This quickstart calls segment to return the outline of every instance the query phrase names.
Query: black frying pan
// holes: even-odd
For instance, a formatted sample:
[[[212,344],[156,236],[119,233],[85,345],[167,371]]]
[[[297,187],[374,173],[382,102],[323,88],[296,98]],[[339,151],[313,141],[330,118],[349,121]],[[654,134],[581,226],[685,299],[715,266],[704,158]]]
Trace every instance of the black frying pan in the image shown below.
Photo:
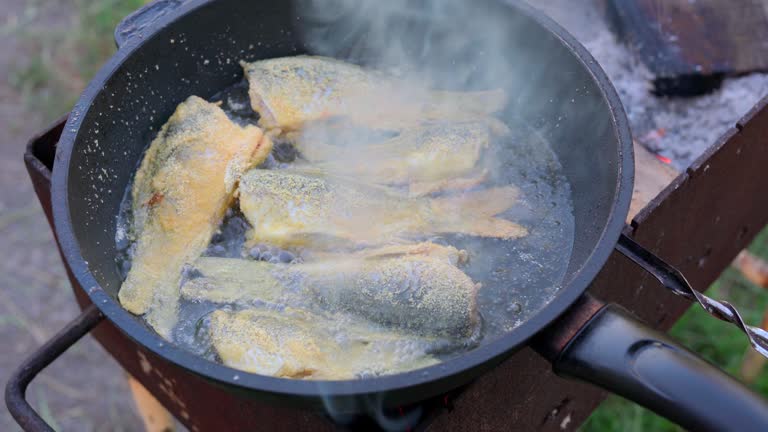
[[[302,22],[295,19],[296,2],[242,2],[234,0],[197,0],[184,3],[171,0],[153,3],[124,21],[115,33],[119,50],[94,78],[72,111],[58,146],[52,183],[55,228],[66,262],[101,314],[91,310],[45,347],[59,354],[105,317],[136,341],[176,365],[230,389],[274,402],[320,408],[330,403],[340,412],[362,412],[371,398],[392,406],[423,400],[466,384],[529,342],[552,362],[558,374],[584,379],[643,404],[689,429],[700,430],[768,430],[768,405],[742,385],[662,335],[646,327],[616,306],[606,306],[584,293],[615,247],[684,294],[691,296],[680,278],[622,233],[633,188],[633,153],[627,121],[617,96],[607,77],[585,49],[555,23],[519,1],[481,1],[475,6],[507,21],[508,41],[503,51],[493,54],[508,60],[509,79],[502,84],[511,95],[536,95],[513,100],[507,109],[542,132],[551,144],[572,187],[576,230],[573,251],[561,290],[548,304],[511,332],[454,359],[419,371],[360,380],[325,382],[280,379],[245,373],[210,362],[165,342],[136,317],[125,311],[115,298],[121,283],[114,261],[116,216],[122,195],[150,138],[183,99],[193,94],[207,98],[242,78],[239,66],[226,58],[251,60],[298,54],[308,50],[301,42]],[[13,415],[30,431],[47,427],[23,399],[27,383],[53,359],[42,359],[38,353],[26,367],[15,373],[5,392]],[[550,103],[551,99],[571,100],[575,103]],[[530,76],[538,76],[537,85],[531,89]]]

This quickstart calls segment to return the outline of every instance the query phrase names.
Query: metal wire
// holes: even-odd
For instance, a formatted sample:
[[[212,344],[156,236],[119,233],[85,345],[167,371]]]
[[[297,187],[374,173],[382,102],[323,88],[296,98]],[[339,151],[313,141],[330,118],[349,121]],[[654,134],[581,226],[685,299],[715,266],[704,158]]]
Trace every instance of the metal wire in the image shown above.
[[[731,323],[738,327],[748,336],[750,343],[755,350],[768,359],[768,331],[757,327],[747,325],[738,311],[733,305],[726,301],[715,300],[693,289],[691,285],[681,272],[644,248],[626,235],[622,235],[617,245],[617,250],[654,276],[657,280],[674,293],[691,301],[696,301],[706,312],[719,319]]]

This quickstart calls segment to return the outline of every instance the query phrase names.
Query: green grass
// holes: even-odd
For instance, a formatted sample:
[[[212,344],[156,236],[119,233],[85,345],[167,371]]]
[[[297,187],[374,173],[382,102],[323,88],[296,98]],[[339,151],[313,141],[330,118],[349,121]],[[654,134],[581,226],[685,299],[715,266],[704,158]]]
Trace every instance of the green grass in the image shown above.
[[[14,65],[9,78],[10,82],[22,95],[24,102],[32,112],[39,113],[45,122],[49,122],[62,115],[70,109],[86,84],[104,62],[115,50],[112,34],[115,26],[123,17],[142,6],[145,0],[73,0],[76,13],[72,23],[59,23],[60,29],[49,30],[44,23],[35,22],[35,16],[42,5],[36,1],[30,2],[25,18],[16,25],[14,29],[6,29],[20,34],[25,46],[25,52],[34,54]]]
[[[749,345],[746,338],[736,327],[713,318],[697,306],[692,306],[674,326],[670,334],[690,349],[734,376],[738,376],[743,359]],[[647,410],[618,396],[610,396],[592,415],[580,429],[584,432],[621,431],[626,432],[655,431],[653,432],[682,431],[679,427]],[[708,296],[719,299],[727,299],[739,308],[747,322],[754,325],[759,325],[765,312],[768,308],[768,290],[755,286],[743,278],[739,272],[729,268],[707,291]],[[768,260],[768,229],[764,229],[753,242],[749,249],[753,253]],[[756,391],[768,397],[768,369],[766,367],[751,386]]]

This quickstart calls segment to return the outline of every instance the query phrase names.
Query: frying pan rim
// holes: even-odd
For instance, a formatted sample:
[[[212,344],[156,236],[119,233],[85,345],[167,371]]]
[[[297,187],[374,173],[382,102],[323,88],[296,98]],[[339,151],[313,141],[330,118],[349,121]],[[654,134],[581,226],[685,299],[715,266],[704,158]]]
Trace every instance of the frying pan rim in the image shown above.
[[[474,370],[505,358],[565,312],[587,289],[612,252],[622,230],[629,210],[634,180],[634,160],[632,142],[627,119],[617,93],[603,70],[583,46],[558,24],[538,10],[520,0],[499,0],[505,5],[528,17],[558,39],[574,56],[601,90],[601,94],[611,111],[611,122],[618,153],[617,176],[618,180],[607,222],[590,255],[568,284],[562,287],[556,297],[514,330],[456,358],[419,370],[379,377],[341,381],[309,381],[270,377],[245,372],[206,360],[165,341],[126,310],[100,287],[84,259],[74,233],[69,206],[68,180],[72,153],[82,122],[89,112],[94,101],[115,70],[146,44],[158,36],[158,32],[182,17],[217,0],[193,0],[180,6],[178,10],[160,18],[138,37],[127,41],[99,71],[86,88],[70,114],[58,145],[53,172],[52,197],[55,230],[63,254],[75,277],[91,299],[110,321],[135,342],[175,365],[218,383],[246,390],[296,397],[314,398],[359,396],[398,391],[412,391],[423,386],[436,395],[435,387],[446,391],[465,383]]]

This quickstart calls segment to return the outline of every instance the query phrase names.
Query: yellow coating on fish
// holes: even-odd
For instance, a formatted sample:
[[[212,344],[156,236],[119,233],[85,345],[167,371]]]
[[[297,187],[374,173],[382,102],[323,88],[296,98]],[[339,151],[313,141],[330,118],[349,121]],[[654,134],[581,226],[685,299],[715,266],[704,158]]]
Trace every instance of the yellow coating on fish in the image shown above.
[[[337,175],[351,176],[361,181],[383,184],[400,184],[416,182],[432,182],[462,176],[475,170],[482,150],[488,146],[490,139],[490,132],[488,126],[481,122],[448,123],[441,122],[401,131],[397,136],[376,144],[366,144],[354,133],[348,138],[338,142],[338,134],[333,134],[322,126],[309,126],[296,141],[295,145],[305,158],[318,168]]]
[[[335,252],[313,251],[305,251],[305,255],[312,261],[330,261],[346,259],[372,259],[391,258],[407,256],[413,256],[426,257],[442,261],[455,266],[463,265],[469,262],[469,253],[465,250],[460,250],[455,247],[437,244],[429,242],[423,242],[412,244],[397,244],[389,245],[373,248],[368,248],[351,252]]]
[[[248,235],[251,242],[264,242],[281,246],[295,246],[302,245],[322,249],[342,243],[376,245],[393,243],[405,237],[426,236],[441,233],[462,233],[484,237],[515,238],[528,234],[526,229],[514,223],[494,216],[506,210],[517,201],[518,190],[511,186],[467,193],[446,198],[409,198],[389,193],[384,189],[285,170],[268,170],[252,169],[242,177],[240,188],[240,207],[253,228]]]
[[[272,144],[256,126],[241,127],[231,122],[220,108],[196,96],[192,96],[179,105],[150,146],[135,177],[132,193],[134,222],[132,234],[137,241],[131,269],[118,294],[121,305],[134,314],[144,314],[147,321],[158,333],[167,338],[176,320],[180,274],[184,264],[195,260],[205,249],[231,202],[240,177],[247,169],[260,163],[269,155]]]
[[[204,300],[219,303],[253,304],[260,302],[286,304],[296,307],[306,307],[334,312],[348,312],[378,323],[411,331],[420,335],[440,335],[455,338],[466,338],[474,332],[478,323],[478,314],[476,301],[478,285],[459,269],[443,260],[427,256],[409,255],[394,257],[364,257],[352,255],[346,258],[291,265],[227,258],[198,258],[193,267],[203,276],[187,280],[182,287],[182,295],[189,300]]]
[[[344,380],[356,378],[362,375],[375,375],[393,373],[425,367],[437,363],[437,360],[425,353],[422,346],[427,346],[428,340],[422,341],[420,345],[404,338],[396,332],[378,331],[353,323],[343,323],[344,328],[339,330],[340,322],[299,310],[287,308],[280,312],[258,309],[249,309],[237,312],[216,311],[211,314],[210,333],[212,344],[225,365],[247,372],[277,377],[301,379]]]
[[[250,63],[241,62],[248,82],[252,108],[261,115],[259,125],[268,130],[279,129],[285,132],[299,129],[309,122],[331,117],[345,117],[354,122],[376,128],[398,130],[419,125],[424,121],[437,120],[453,120],[457,121],[484,117],[503,108],[507,101],[506,94],[500,90],[469,92],[433,91],[412,82],[399,79],[378,71],[367,70],[356,65],[326,57],[296,56],[262,60]]]

